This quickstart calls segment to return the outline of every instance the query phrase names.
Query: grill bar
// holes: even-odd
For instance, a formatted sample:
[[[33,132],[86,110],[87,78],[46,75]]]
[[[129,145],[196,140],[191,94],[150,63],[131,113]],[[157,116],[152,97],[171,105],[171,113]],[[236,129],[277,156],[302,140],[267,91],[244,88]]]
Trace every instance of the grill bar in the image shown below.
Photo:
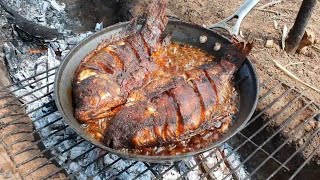
[[[302,169],[311,159],[315,154],[316,152],[320,150],[320,144],[318,145],[317,145],[316,149],[313,151],[303,163],[294,173],[290,178],[289,180],[292,180]],[[315,137],[315,136],[320,130],[320,129],[318,129],[313,137]]]
[[[12,125],[20,124],[21,122],[18,123],[19,120],[22,120],[19,118],[17,118],[13,120],[8,123],[4,123],[5,126],[8,127]],[[30,115],[30,114],[42,109],[44,107],[39,107],[37,108],[32,110],[24,114],[25,115],[21,117],[24,117],[26,115]],[[24,122],[25,124],[29,124],[37,121],[38,118],[36,119],[32,122]],[[50,101],[53,102],[55,101]],[[6,136],[5,134],[4,136]]]
[[[281,168],[283,166],[289,162],[294,156],[302,150],[309,141],[308,140],[309,138],[312,139],[310,138],[314,136],[312,135],[311,135],[304,144],[299,147],[286,161],[282,163],[282,165],[271,174],[268,178],[269,179],[271,179]],[[313,133],[317,134],[319,132],[320,128],[319,128]]]
[[[53,160],[57,158],[54,156],[50,158],[46,161],[41,164],[40,164],[35,168],[26,174],[22,175],[25,177],[29,176],[32,173],[43,167],[48,164]],[[70,150],[83,142],[85,141],[83,140],[81,140],[65,150],[61,152],[62,154]],[[40,155],[42,154],[40,153],[37,155],[33,158],[35,158]],[[61,142],[63,142],[62,140]],[[42,155],[43,153],[44,153],[43,151]]]
[[[294,155],[303,149],[310,141],[316,135],[317,135],[320,129],[318,129],[313,133],[312,134],[301,147],[297,150],[295,152],[293,155]],[[294,132],[298,132],[298,131],[302,130],[303,127],[315,117],[311,117],[309,118],[301,124],[295,128],[291,131],[291,134],[294,134]],[[281,148],[285,146],[288,142],[294,138],[294,136],[291,136],[283,142],[272,154],[271,152],[271,156],[275,155]],[[257,171],[268,161],[270,157],[268,157],[258,166],[248,175],[246,179],[250,178],[253,174]],[[285,162],[283,163],[281,163],[279,168],[273,172],[275,173],[269,176],[269,177],[273,176],[283,167],[288,163]],[[308,134],[309,136],[311,133],[310,131]],[[287,161],[291,159],[290,157]]]
[[[159,179],[163,178],[163,174],[164,175],[172,169],[177,165],[177,162],[174,162],[173,165],[168,168],[163,172],[158,174],[155,179]]]
[[[277,149],[273,151],[274,152],[270,154],[270,156],[267,157],[258,167],[251,172],[246,179],[250,178],[255,172],[259,170],[259,168],[261,168],[270,158],[271,155],[272,157],[273,156],[284,146],[291,140],[295,137],[293,136],[291,136],[283,142]],[[301,130],[304,126],[305,125],[309,122],[314,118],[314,116],[309,118],[308,119],[298,126],[293,129],[290,134],[294,135],[294,132],[297,132]],[[311,136],[313,137],[317,134],[319,129]],[[302,145],[301,148],[305,147],[306,146]],[[311,141],[312,138],[309,137]],[[312,132],[308,133],[311,134],[311,133]],[[298,152],[298,151],[299,150],[295,151]],[[279,165],[282,165],[282,162],[281,164]],[[285,167],[285,163],[283,163],[284,164]],[[308,139],[307,141],[309,142]],[[307,145],[306,143],[305,145]]]
[[[25,94],[18,96],[15,98],[13,99],[15,100],[10,101],[4,105],[1,105],[0,107],[1,109],[9,107],[11,105],[15,105],[14,103],[20,100],[24,97],[30,95],[31,95],[36,92],[49,86],[54,84],[54,82],[50,83],[37,89],[35,89]]]
[[[18,112],[16,111],[24,109],[27,105],[28,105],[40,100],[41,99],[48,96],[52,94],[52,92],[47,94],[46,94],[38,98],[36,98],[36,99],[22,105],[18,108],[17,108],[14,110],[12,112]],[[9,112],[4,114],[0,116],[0,119],[2,119],[9,116],[11,116],[13,115],[9,113],[11,113],[11,111]],[[23,114],[28,115],[33,112],[34,112],[33,110],[32,112],[27,112]],[[44,107],[40,107],[36,110],[42,109]],[[50,101],[53,102],[55,101]],[[14,105],[16,105],[15,103]]]
[[[80,170],[84,170],[85,169],[89,166],[96,162],[97,162],[107,154],[109,153],[107,152],[105,152],[101,155],[100,155],[95,159],[93,161],[82,167],[77,171],[74,172],[69,175],[70,180],[71,179],[74,179],[75,177],[75,176],[79,175],[80,171]]]
[[[133,166],[139,162],[136,161],[132,163],[124,169],[117,174],[110,178],[110,180],[114,180],[115,179],[121,174],[125,172]]]
[[[29,158],[22,162],[17,165],[18,167],[23,165],[29,162],[42,155],[50,150],[51,150],[56,146],[62,143],[67,140],[72,139],[72,137],[68,137],[64,139],[53,145],[48,147],[47,149],[43,150],[40,152],[34,155],[33,157]]]
[[[56,67],[51,68],[47,71],[44,71],[29,77],[19,81],[11,84],[7,86],[5,86],[1,88],[0,87],[0,91],[2,91],[6,89],[8,89],[12,87],[20,84],[26,81],[36,78],[38,76],[45,74],[50,71],[55,70],[60,66],[56,66]]]
[[[118,158],[112,162],[113,163],[106,165],[108,166],[104,166],[104,168],[99,171],[97,171],[99,172],[94,175],[89,177],[89,178],[93,178],[93,177],[101,174],[107,171],[111,168],[111,166],[115,164],[122,159],[120,157]]]
[[[72,161],[71,163],[71,161],[67,163],[62,163],[60,168],[48,175],[48,176],[42,178],[45,179],[46,179],[62,171],[63,171],[65,166],[69,166],[72,162],[75,162],[79,160],[79,159],[84,157],[85,155],[89,153],[95,149],[98,149],[95,147],[93,147],[91,148],[86,151],[82,153],[78,156],[73,159],[71,159]],[[67,177],[67,179],[71,179],[71,177]],[[57,157],[55,156],[54,158],[56,159]],[[78,172],[81,170],[77,171]],[[84,142],[86,142],[85,140]]]
[[[258,150],[260,150],[266,154],[268,155],[268,160],[269,158],[273,160],[280,165],[282,164],[280,161],[273,157],[274,155],[275,154],[270,154],[262,148],[260,149]],[[259,148],[259,145],[258,145],[250,139],[248,139],[249,138],[242,133],[240,131],[238,134],[245,138],[246,139],[250,140],[248,141],[251,143],[257,148]],[[284,166],[284,167],[287,171],[291,171],[290,170],[288,167]]]
[[[0,100],[5,98],[9,95],[10,95],[15,92],[17,92],[17,91],[25,88],[31,85],[43,80],[55,75],[54,73],[52,74],[47,75],[49,76],[43,77],[32,82],[28,84],[22,86],[13,90],[10,92],[11,91],[6,91],[6,94],[2,95],[0,98]]]
[[[12,135],[16,134],[17,133],[21,133],[21,129],[17,129],[17,130],[11,132],[7,134],[5,134],[3,139],[8,138]],[[50,112],[48,113],[47,113],[36,119],[34,122],[36,122],[42,119],[43,118],[48,116],[52,114],[54,112]],[[22,139],[26,139],[25,138],[36,133],[36,131],[33,131],[33,132],[21,138]],[[14,142],[6,145],[10,146],[14,144],[19,140],[21,140],[19,139]],[[32,126],[32,124],[28,123],[27,126]],[[37,131],[39,131],[44,128],[46,127],[42,127]],[[60,119],[63,119],[61,118],[58,119],[53,121],[56,121]],[[57,111],[53,111],[55,112]]]
[[[301,112],[312,104],[312,102],[310,102],[301,109],[293,114],[283,122],[278,130],[274,133],[256,149],[255,149],[253,153],[252,153],[235,168],[231,170],[230,174],[229,174],[223,179],[226,179],[228,177],[240,167],[245,163],[259,150],[266,144],[282,130],[291,122],[293,121],[295,117],[299,115]]]
[[[266,93],[260,96],[259,100],[261,101],[263,99],[269,95],[277,88],[281,85],[283,85],[283,84],[281,81],[279,82],[274,86]],[[292,89],[291,87],[290,89]]]
[[[32,144],[28,146],[21,150],[20,150],[12,155],[9,156],[17,156],[17,155],[22,153],[28,150],[30,149],[28,148],[30,148],[41,143],[43,140],[44,139],[50,137],[63,130],[67,128],[69,126],[64,126],[64,127],[59,129],[53,133],[49,134],[47,137],[43,137],[41,138],[37,141],[36,141]],[[53,147],[52,145],[51,148]],[[60,143],[62,143],[61,141]]]
[[[259,133],[270,124],[271,124],[272,121],[277,117],[294,102],[292,101],[289,103],[278,112],[274,115],[273,116],[269,121],[260,128],[247,139],[237,147],[228,155],[226,156],[216,164],[216,165],[209,169],[211,171],[216,168],[220,164],[237,151],[248,142],[249,142],[249,140],[256,136]],[[202,177],[202,178],[206,176],[207,174],[208,176],[208,172],[206,172]],[[244,126],[247,127],[250,123],[250,122]],[[251,122],[253,122],[252,120]],[[238,167],[240,167],[239,165]]]

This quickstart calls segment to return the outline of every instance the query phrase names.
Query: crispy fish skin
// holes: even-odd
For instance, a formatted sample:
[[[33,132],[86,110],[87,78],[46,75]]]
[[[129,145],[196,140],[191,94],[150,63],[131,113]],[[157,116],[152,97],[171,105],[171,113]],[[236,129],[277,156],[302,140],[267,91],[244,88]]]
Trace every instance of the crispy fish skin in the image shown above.
[[[175,86],[169,89],[163,89],[156,97],[152,97],[147,101],[140,102],[123,108],[110,122],[109,126],[106,131],[105,140],[107,145],[114,148],[136,148],[153,146],[180,141],[200,132],[213,124],[216,120],[224,118],[228,116],[231,108],[230,100],[232,96],[233,85],[232,81],[233,75],[241,66],[252,48],[252,44],[236,43],[235,45],[231,45],[222,59],[218,64],[210,63],[189,71],[185,72],[182,79],[179,79]]]
[[[166,14],[165,15],[166,3],[162,0],[153,2],[149,7],[146,21],[142,28],[136,32],[134,32],[135,24],[133,23],[117,36],[122,37],[125,33],[130,35],[115,42],[105,42],[99,46],[96,50],[89,54],[81,63],[76,71],[73,83],[73,94],[75,113],[76,119],[84,123],[95,120],[112,116],[114,113],[113,109],[124,104],[132,91],[141,87],[147,75],[156,70],[158,65],[150,58],[151,53],[157,50],[161,44],[160,37],[168,21]],[[130,33],[132,30],[134,33]]]

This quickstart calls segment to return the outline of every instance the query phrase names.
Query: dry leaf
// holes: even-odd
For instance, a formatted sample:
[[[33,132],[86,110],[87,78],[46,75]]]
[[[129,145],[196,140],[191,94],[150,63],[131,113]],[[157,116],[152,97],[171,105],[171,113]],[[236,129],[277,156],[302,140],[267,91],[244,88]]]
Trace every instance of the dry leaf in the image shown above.
[[[282,47],[283,51],[285,47],[285,43],[288,33],[288,29],[286,25],[284,25],[282,35]]]
[[[275,20],[273,20],[274,24],[274,28],[277,29],[278,29],[278,22]]]
[[[314,32],[310,30],[306,30],[301,41],[297,50],[297,52],[300,52],[304,47],[315,44],[315,36]]]

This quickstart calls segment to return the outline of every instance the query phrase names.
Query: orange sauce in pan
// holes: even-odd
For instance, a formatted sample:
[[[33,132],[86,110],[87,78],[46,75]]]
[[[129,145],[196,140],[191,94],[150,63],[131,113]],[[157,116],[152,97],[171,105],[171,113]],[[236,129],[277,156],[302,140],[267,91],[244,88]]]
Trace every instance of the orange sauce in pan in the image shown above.
[[[157,71],[153,72],[152,77],[158,77],[160,78],[168,76],[172,76],[179,73],[195,68],[201,65],[215,60],[215,58],[206,52],[200,49],[187,44],[170,43],[168,46],[161,47],[158,51],[152,54],[152,59],[157,63],[160,68]],[[221,119],[221,124],[218,128],[214,127],[203,132],[202,133],[189,138],[188,140],[177,142],[162,146],[154,147],[150,147],[135,149],[122,149],[125,151],[131,152],[136,154],[149,155],[175,155],[195,151],[195,150],[207,147],[209,144],[218,140],[224,132],[226,132],[230,126],[232,122],[232,118],[237,112],[238,98],[237,93],[234,89],[234,98],[232,98],[230,104],[235,105],[231,109],[230,115],[222,120]],[[104,133],[107,129],[108,119],[101,119],[101,120],[93,122],[83,125],[88,133],[93,137],[99,141],[103,142],[104,138]]]

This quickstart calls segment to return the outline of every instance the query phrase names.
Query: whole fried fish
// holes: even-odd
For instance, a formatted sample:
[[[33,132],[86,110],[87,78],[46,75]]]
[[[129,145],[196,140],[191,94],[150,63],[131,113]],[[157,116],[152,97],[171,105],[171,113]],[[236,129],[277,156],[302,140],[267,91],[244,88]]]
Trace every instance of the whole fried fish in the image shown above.
[[[119,110],[118,106],[126,103],[128,96],[132,90],[140,88],[145,80],[146,76],[157,69],[156,63],[150,58],[151,54],[159,48],[161,44],[160,36],[164,30],[168,20],[165,13],[166,3],[162,0],[160,1],[155,1],[149,6],[147,16],[145,23],[141,29],[136,30],[136,19],[123,31],[116,35],[113,39],[118,39],[117,41],[109,43],[110,41],[102,43],[97,49],[86,57],[81,63],[75,73],[73,84],[73,94],[75,113],[76,119],[82,122],[88,122],[103,118],[109,117]]]

